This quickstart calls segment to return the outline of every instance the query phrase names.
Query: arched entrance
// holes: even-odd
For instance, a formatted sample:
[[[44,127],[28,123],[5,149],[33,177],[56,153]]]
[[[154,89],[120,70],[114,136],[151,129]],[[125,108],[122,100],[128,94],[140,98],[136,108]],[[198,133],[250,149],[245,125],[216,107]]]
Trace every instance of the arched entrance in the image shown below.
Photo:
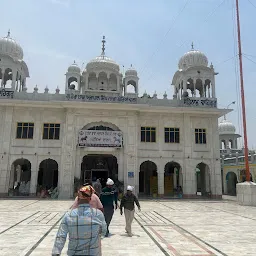
[[[81,166],[81,183],[92,182],[96,181],[96,179],[100,179],[103,187],[106,185],[106,181],[108,177],[109,178],[113,179],[115,183],[116,182],[118,181],[118,166],[117,159],[115,156],[111,155],[100,155],[90,154],[85,156],[84,155],[83,160]]]
[[[30,192],[31,169],[31,164],[29,160],[22,158],[14,161],[11,167],[11,171],[9,185],[9,195],[20,196],[28,196]]]
[[[155,163],[151,161],[145,161],[140,165],[139,180],[139,191],[140,195],[150,196],[151,195],[156,196],[158,193],[158,182],[157,171],[157,167]]]
[[[207,164],[200,162],[196,167],[196,172],[197,190],[197,194],[204,196],[209,196],[210,194],[210,173],[208,165],[205,165]]]
[[[237,175],[233,172],[228,172],[226,176],[227,188],[227,194],[232,196],[236,196],[236,184],[238,183],[237,179]]]
[[[176,192],[178,187],[182,185],[181,168],[180,164],[176,163],[178,162],[169,162],[165,165],[164,178],[164,194],[167,196],[173,196],[175,192]]]
[[[37,192],[41,192],[42,189],[46,189],[47,190],[56,188],[58,185],[58,164],[55,160],[51,159],[46,159],[42,161],[39,166],[38,179],[37,186],[38,184],[37,191]]]

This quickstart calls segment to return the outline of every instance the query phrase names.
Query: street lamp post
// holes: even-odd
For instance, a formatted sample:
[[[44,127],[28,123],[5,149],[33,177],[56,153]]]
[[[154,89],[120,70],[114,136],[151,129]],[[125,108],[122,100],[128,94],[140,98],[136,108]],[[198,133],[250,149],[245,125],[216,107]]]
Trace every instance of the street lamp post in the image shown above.
[[[231,105],[237,103],[235,101],[231,102],[231,103],[227,105],[226,109],[230,108],[228,107],[231,106]],[[224,116],[224,120],[226,120],[226,113]]]

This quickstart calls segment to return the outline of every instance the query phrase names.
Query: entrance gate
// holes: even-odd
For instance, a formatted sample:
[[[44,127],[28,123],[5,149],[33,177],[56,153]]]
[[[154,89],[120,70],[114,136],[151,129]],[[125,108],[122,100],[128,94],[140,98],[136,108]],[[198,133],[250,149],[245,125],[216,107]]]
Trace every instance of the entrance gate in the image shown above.
[[[90,154],[92,155],[88,155],[84,156],[83,161],[81,165],[81,181],[84,183],[96,181],[96,179],[101,179],[102,186],[106,185],[107,178],[110,178],[117,182],[118,178],[118,166],[116,157],[112,155],[98,155]]]

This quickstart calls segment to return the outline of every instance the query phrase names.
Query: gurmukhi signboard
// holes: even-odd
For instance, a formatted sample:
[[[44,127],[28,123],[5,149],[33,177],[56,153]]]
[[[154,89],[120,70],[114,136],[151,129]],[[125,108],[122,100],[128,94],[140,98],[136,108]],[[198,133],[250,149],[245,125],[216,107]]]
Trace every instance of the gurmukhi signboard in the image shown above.
[[[121,96],[106,96],[102,95],[98,96],[88,95],[76,94],[70,93],[72,94],[67,94],[66,97],[67,100],[79,101],[96,102],[102,102],[121,103],[137,103],[137,98],[133,98]]]
[[[11,90],[1,89],[0,90],[0,98],[13,98],[14,92],[14,91],[10,89]]]
[[[79,131],[78,142],[78,146],[81,147],[115,147],[119,148],[122,147],[122,141],[123,137],[122,132],[118,131],[110,131],[90,130],[81,130]]]

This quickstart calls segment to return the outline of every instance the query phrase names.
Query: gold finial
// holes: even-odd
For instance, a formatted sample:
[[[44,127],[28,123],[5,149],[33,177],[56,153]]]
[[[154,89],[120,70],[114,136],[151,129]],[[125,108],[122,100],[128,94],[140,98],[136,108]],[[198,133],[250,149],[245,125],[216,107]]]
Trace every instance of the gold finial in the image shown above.
[[[106,41],[105,40],[105,36],[103,36],[102,45],[102,54],[100,54],[104,56],[105,54],[105,45]]]

